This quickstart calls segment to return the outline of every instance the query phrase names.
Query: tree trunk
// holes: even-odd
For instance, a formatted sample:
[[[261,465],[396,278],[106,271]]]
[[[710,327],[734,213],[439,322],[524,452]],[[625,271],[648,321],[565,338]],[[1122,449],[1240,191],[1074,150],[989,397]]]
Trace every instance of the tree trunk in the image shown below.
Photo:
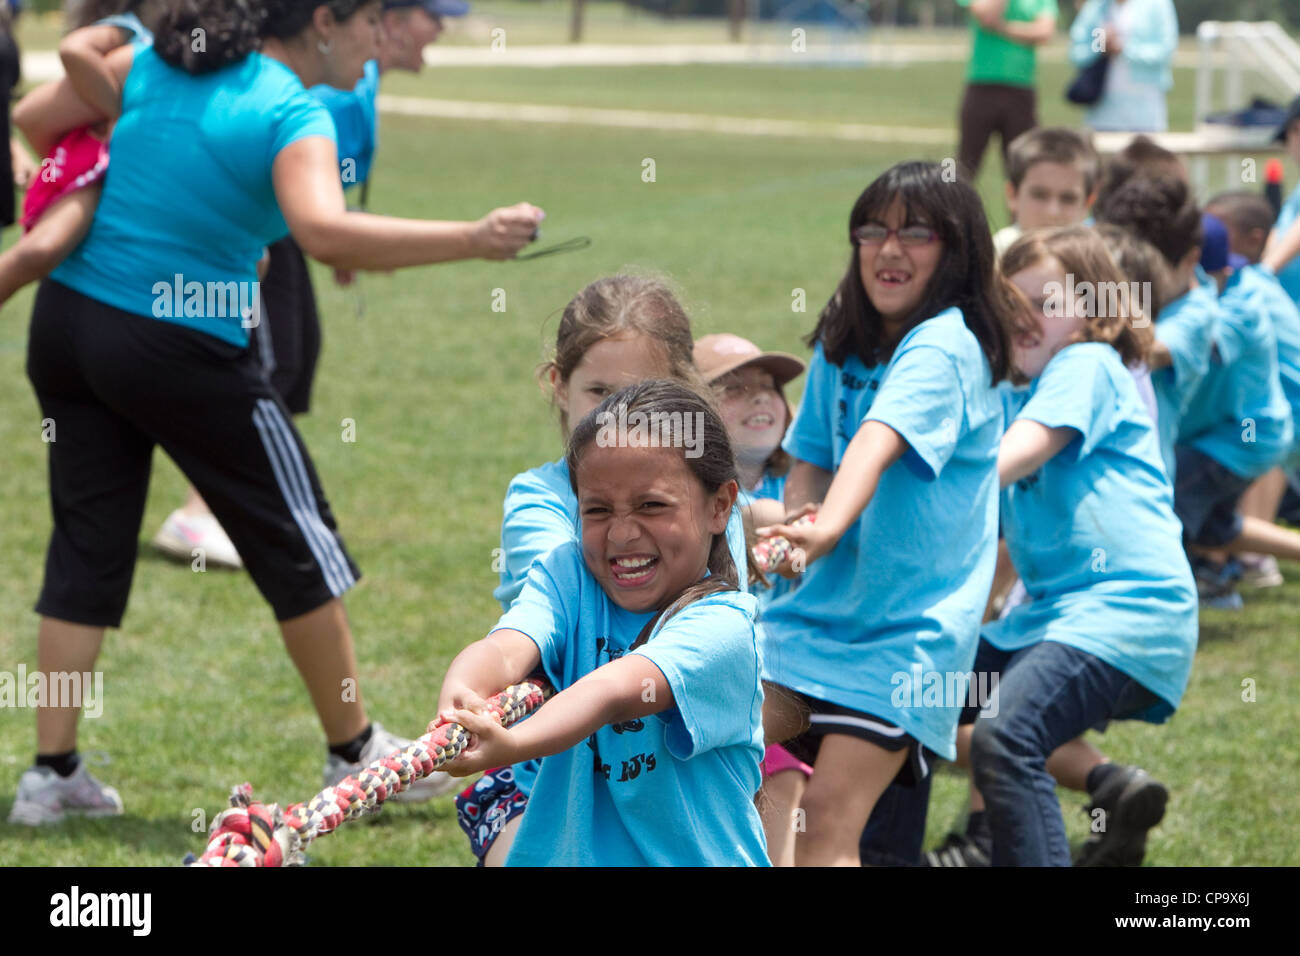
[[[573,43],[577,43],[582,41],[584,14],[585,12],[585,0],[573,0],[569,39]]]

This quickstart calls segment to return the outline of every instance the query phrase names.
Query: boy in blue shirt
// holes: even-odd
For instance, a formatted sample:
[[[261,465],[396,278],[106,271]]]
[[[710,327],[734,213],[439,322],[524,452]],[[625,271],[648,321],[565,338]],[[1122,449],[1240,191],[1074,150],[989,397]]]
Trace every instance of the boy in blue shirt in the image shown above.
[[[1254,266],[1234,272],[1220,290],[1221,311],[1214,329],[1214,351],[1209,370],[1188,405],[1179,429],[1175,507],[1184,525],[1185,541],[1192,553],[1202,598],[1214,606],[1238,610],[1242,601],[1235,588],[1238,571],[1227,563],[1229,551],[1268,545],[1273,536],[1265,530],[1263,542],[1254,539],[1262,531],[1255,522],[1247,530],[1238,506],[1248,486],[1286,458],[1293,441],[1292,415],[1279,375],[1277,334],[1269,311],[1259,305],[1273,277]]]
[[[1293,426],[1300,420],[1300,310],[1268,267],[1260,264],[1273,219],[1272,208],[1266,199],[1253,192],[1240,191],[1221,194],[1212,199],[1207,208],[1224,223],[1229,239],[1234,267],[1249,272],[1249,281],[1244,281],[1243,292],[1250,295],[1252,308],[1269,314],[1276,334],[1279,372],[1282,389],[1292,414]],[[1235,556],[1242,567],[1242,583],[1262,587],[1281,585],[1282,579],[1274,554],[1295,557],[1294,545],[1300,544],[1300,536],[1272,526],[1287,486],[1285,468],[1294,468],[1300,456],[1300,442],[1293,442],[1281,467],[1275,467],[1255,481],[1242,498],[1240,511],[1251,526],[1268,532],[1276,548],[1287,548],[1269,553],[1244,552]]]

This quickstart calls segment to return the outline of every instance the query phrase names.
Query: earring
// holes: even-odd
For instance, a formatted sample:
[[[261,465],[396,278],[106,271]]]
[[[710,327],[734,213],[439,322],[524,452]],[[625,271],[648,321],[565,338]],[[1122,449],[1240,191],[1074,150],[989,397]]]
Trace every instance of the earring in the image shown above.
[[[328,56],[332,50],[332,40],[328,45],[318,40],[317,45],[320,54]]]

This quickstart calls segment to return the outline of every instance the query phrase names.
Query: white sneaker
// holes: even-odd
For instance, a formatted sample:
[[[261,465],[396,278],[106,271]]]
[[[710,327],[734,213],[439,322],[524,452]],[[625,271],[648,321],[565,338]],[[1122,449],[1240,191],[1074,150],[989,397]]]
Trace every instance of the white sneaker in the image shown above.
[[[188,563],[194,558],[194,549],[201,549],[207,563],[234,569],[243,569],[243,563],[234,546],[214,515],[209,513],[196,515],[187,514],[180,508],[170,514],[151,542],[154,547],[169,556]]]
[[[362,752],[360,760],[356,763],[350,763],[333,753],[328,756],[323,774],[324,786],[332,786],[348,775],[356,775],[370,763],[396,751],[404,749],[411,741],[389,733],[379,723],[373,723],[371,737]],[[463,789],[464,783],[459,779],[441,771],[435,772],[413,783],[403,791],[390,797],[395,801],[405,803],[418,803]]]
[[[9,823],[36,826],[60,823],[68,813],[94,817],[119,815],[123,813],[123,803],[115,788],[105,785],[89,774],[83,759],[73,774],[66,778],[61,777],[50,767],[34,766],[25,771],[20,779],[16,798],[8,819]]]
[[[1243,570],[1241,581],[1242,586],[1262,589],[1282,586],[1285,582],[1275,557],[1271,555],[1264,555],[1255,560],[1241,559]]]

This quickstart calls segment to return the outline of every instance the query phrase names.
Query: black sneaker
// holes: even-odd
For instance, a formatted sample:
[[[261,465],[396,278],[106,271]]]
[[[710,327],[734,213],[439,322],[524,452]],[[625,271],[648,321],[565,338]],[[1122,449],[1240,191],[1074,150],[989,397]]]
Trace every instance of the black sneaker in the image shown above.
[[[924,854],[924,865],[930,867],[990,867],[991,863],[989,852],[975,841],[963,834],[949,833],[944,843],[936,850]]]
[[[1168,788],[1138,767],[1122,766],[1112,773],[1096,791],[1090,794],[1092,802],[1086,809],[1091,819],[1103,821],[1104,831],[1093,834],[1083,843],[1074,866],[1141,866],[1144,856],[1147,832],[1163,819],[1168,797]]]

